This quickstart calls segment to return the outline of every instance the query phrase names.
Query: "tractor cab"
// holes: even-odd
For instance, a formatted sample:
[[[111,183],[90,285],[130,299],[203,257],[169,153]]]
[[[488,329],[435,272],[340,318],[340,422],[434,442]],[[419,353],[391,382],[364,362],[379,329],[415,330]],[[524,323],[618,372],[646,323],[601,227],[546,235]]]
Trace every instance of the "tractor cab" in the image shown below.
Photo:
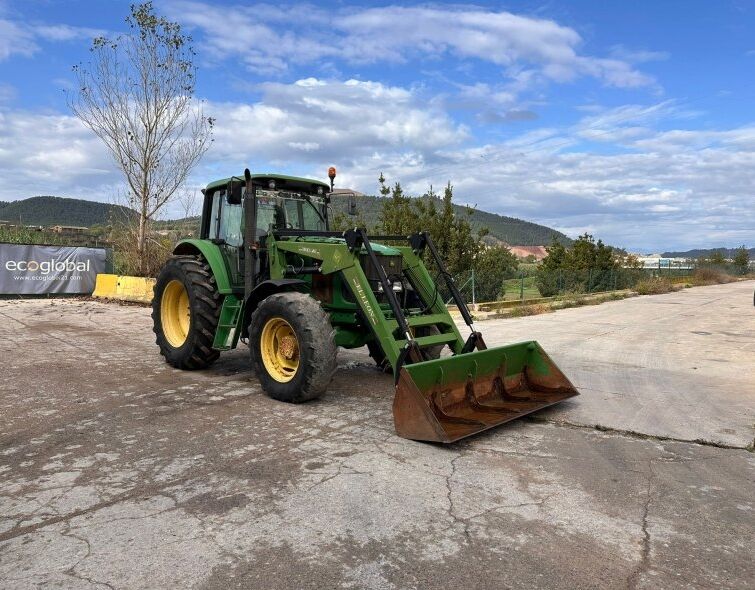
[[[232,177],[212,182],[203,191],[204,199],[200,233],[200,239],[210,241],[217,245],[222,251],[232,283],[239,285],[244,283],[245,267],[244,261],[245,253],[243,247],[246,241],[264,246],[270,231],[285,230],[328,231],[328,218],[329,188],[326,183],[292,176],[265,174],[250,175],[253,191],[247,191],[245,177]],[[246,220],[251,220],[256,231],[245,237]],[[257,261],[254,274],[261,270]],[[249,212],[249,203],[254,203]]]
[[[254,217],[256,221],[256,237],[260,237],[272,230],[296,229],[311,231],[328,231],[328,220],[329,186],[325,183],[302,178],[280,175],[256,174],[251,176],[253,185]],[[204,200],[200,238],[226,243],[238,247],[243,243],[245,201],[250,198],[245,189],[244,177],[233,177],[213,182],[203,190]]]

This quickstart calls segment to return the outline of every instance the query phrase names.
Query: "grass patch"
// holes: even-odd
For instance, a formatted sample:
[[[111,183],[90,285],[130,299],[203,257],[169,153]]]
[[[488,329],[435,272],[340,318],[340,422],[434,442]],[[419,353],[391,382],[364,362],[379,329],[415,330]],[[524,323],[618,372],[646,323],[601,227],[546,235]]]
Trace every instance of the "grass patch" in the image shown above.
[[[551,305],[555,309],[564,309],[583,306],[598,305],[607,302],[621,300],[633,296],[633,293],[624,291],[626,292],[612,292],[599,295],[589,296],[577,296],[573,295],[555,302]]]
[[[542,297],[536,285],[536,276],[524,277],[524,289],[522,293],[522,281],[520,278],[514,279],[508,279],[504,281],[505,294],[502,300],[517,300],[523,295],[524,300]]]
[[[674,285],[668,277],[652,277],[650,278],[641,280],[635,285],[634,290],[641,295],[647,295],[668,293],[675,290]]]
[[[590,305],[598,305],[610,301],[620,300],[634,296],[634,293],[627,291],[621,292],[613,292],[597,295],[580,295],[572,293],[551,301],[531,304],[523,304],[509,309],[503,310],[489,317],[499,318],[532,316],[564,309]]]

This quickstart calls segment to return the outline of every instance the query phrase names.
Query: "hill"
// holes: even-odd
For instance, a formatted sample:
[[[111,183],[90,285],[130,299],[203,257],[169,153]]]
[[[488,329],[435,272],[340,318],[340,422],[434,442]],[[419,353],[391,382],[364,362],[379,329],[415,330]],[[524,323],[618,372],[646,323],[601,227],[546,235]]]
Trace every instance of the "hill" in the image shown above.
[[[553,238],[558,240],[565,244],[571,244],[572,240],[560,232],[548,227],[516,218],[504,216],[479,210],[474,210],[470,218],[470,223],[475,231],[485,227],[489,230],[491,236],[498,241],[511,245],[522,245],[529,246],[550,244]],[[383,197],[360,195],[356,196],[358,214],[367,224],[370,229],[378,225]],[[334,211],[343,215],[347,214],[347,198],[334,197],[331,203]],[[454,205],[455,210],[458,215],[465,215],[466,206]]]
[[[709,249],[693,249],[685,251],[671,252],[663,252],[661,256],[668,258],[689,258],[694,259],[702,257],[708,258],[712,254],[718,250],[723,254],[724,258],[731,258],[736,254],[736,249],[722,248],[711,248]],[[755,259],[755,248],[749,248],[748,251],[751,259]]]
[[[125,207],[94,201],[48,196],[38,196],[22,200],[9,202],[0,202],[0,220],[27,225],[37,225],[48,226],[55,225],[84,226],[107,225],[115,215],[122,217],[134,213]],[[541,225],[519,219],[478,210],[474,210],[470,218],[470,223],[475,231],[486,226],[490,233],[486,239],[487,243],[503,243],[511,245],[532,246],[550,244],[553,238],[569,245],[572,240],[560,232]],[[378,225],[383,197],[357,195],[358,218],[362,219],[371,230]],[[196,218],[182,220],[162,221],[156,223],[156,229],[194,228],[199,225]],[[347,198],[335,196],[332,201],[333,211],[337,214],[347,215]],[[464,206],[455,205],[456,214],[464,215],[466,210]]]
[[[94,201],[50,196],[36,196],[22,200],[7,202],[0,201],[0,219],[15,224],[48,226],[55,225],[77,226],[90,227],[94,225],[106,225],[114,215],[126,216],[133,213],[126,207]]]

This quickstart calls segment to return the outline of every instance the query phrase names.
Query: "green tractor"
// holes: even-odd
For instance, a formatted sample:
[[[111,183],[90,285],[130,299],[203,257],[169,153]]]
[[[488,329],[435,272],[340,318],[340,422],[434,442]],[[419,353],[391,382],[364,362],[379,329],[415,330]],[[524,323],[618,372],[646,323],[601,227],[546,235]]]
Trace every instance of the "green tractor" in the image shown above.
[[[535,341],[488,349],[428,233],[405,236],[369,236],[361,227],[343,232],[329,231],[329,199],[344,198],[332,192],[336,169],[329,169],[330,185],[319,181],[276,174],[251,174],[213,182],[205,188],[200,238],[180,241],[159,275],[155,287],[152,316],[159,350],[171,366],[191,370],[207,368],[224,351],[235,348],[240,340],[249,345],[252,366],[266,394],[279,401],[297,403],[317,398],[326,391],[336,368],[337,349],[366,347],[377,364],[393,373],[396,390],[393,404],[394,422],[398,435],[417,440],[452,442],[579,394]],[[430,256],[470,332],[463,338],[422,259]],[[446,347],[451,355],[440,356]]]

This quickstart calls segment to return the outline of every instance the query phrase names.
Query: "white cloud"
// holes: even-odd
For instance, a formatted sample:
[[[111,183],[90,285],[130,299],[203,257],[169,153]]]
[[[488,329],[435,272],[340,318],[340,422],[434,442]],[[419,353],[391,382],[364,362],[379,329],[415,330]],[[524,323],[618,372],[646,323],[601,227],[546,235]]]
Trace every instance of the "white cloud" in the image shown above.
[[[684,129],[659,131],[643,126],[640,141],[627,135],[617,139],[618,153],[592,153],[579,149],[580,139],[592,124],[603,130],[608,123],[617,134],[625,122],[678,121],[673,105],[662,103],[648,107],[629,106],[607,111],[567,130],[539,129],[498,145],[436,151],[417,162],[393,159],[379,163],[391,180],[398,179],[413,193],[422,193],[430,182],[437,186],[452,179],[458,199],[498,213],[538,221],[574,234],[587,228],[611,243],[639,249],[660,249],[752,243],[755,232],[755,128],[746,126],[724,131],[699,131]],[[359,188],[368,192],[374,185],[376,163],[363,162]]]
[[[191,180],[193,186],[240,172],[245,167],[323,178],[328,164],[339,167],[339,184],[374,194],[378,173],[384,172],[390,182],[399,181],[414,195],[425,191],[430,183],[438,187],[450,179],[455,185],[457,199],[502,214],[536,221],[572,233],[588,230],[612,244],[647,250],[751,243],[755,234],[755,126],[743,126],[727,130],[654,129],[680,122],[674,103],[593,110],[577,125],[567,128],[541,128],[489,145],[471,145],[468,131],[448,117],[437,104],[426,105],[419,91],[367,81],[336,81],[311,78],[291,84],[265,83],[261,99],[254,104],[208,103],[205,112],[218,120],[214,145]],[[110,201],[121,179],[98,140],[71,116],[0,108],[0,175],[5,181],[0,191],[0,198],[20,198],[38,194],[54,194]],[[608,144],[607,153],[585,151],[583,140],[589,129],[618,131],[637,127],[643,130],[640,138],[623,136]]]
[[[631,63],[641,63],[655,61],[663,61],[669,59],[670,55],[668,52],[662,51],[653,51],[641,49],[630,49],[620,44],[612,46],[611,51],[612,57]]]
[[[264,6],[221,6],[192,1],[172,0],[166,4],[170,14],[184,24],[201,29],[205,34],[203,45],[218,58],[240,59],[252,70],[267,73],[286,70],[290,65],[319,63],[324,60],[341,60],[354,64],[390,62],[401,63],[418,58],[433,59],[449,55],[464,60],[474,60],[494,64],[506,70],[523,66],[536,69],[542,77],[560,82],[569,81],[581,76],[593,76],[612,86],[634,87],[652,84],[652,79],[618,57],[600,58],[580,54],[581,37],[574,29],[560,25],[554,21],[471,7],[410,7],[392,6],[366,9],[350,8],[325,10],[310,6],[295,5],[287,8]],[[233,34],[228,34],[227,22],[234,22]],[[306,23],[306,27],[297,27],[295,23]]]
[[[678,111],[675,101],[668,100],[652,105],[626,105],[609,109],[598,108],[590,115],[583,117],[575,127],[576,134],[580,137],[588,140],[606,143],[623,143],[649,136],[654,133],[652,126],[660,120],[675,116]]]
[[[38,50],[38,47],[34,40],[33,34],[22,26],[6,19],[0,19],[0,62],[15,54],[28,57]]]
[[[64,24],[58,24],[54,25],[37,25],[30,28],[38,38],[50,41],[70,41],[84,39],[90,39],[107,34],[106,30],[83,27],[77,27]]]
[[[371,161],[382,154],[409,153],[412,163],[440,148],[458,145],[468,137],[466,129],[408,89],[367,81],[349,80],[341,82],[307,78],[291,84],[269,83],[262,85],[263,99],[255,104],[229,103],[208,103],[204,111],[217,120],[214,143],[194,179],[197,183],[239,172],[247,165],[258,170],[263,167],[322,176],[326,166],[334,163],[346,170],[356,170],[362,161]],[[34,114],[23,110],[0,110],[0,174],[7,182],[0,189],[0,198],[16,198],[49,191],[86,198],[87,194],[72,194],[84,186],[96,187],[112,183],[113,167],[99,141],[73,117],[59,114]],[[347,172],[338,179],[346,182],[355,175]]]
[[[300,163],[317,162],[320,166],[329,161],[352,162],[386,151],[409,151],[422,153],[459,143],[468,137],[466,129],[455,123],[443,112],[429,105],[413,92],[404,88],[367,81],[349,80],[342,82],[310,78],[290,84],[268,83],[262,85],[263,96],[260,102],[250,105],[235,103],[209,104],[206,109],[218,122],[210,157],[229,160],[241,164],[263,160],[280,165],[288,165],[294,153]]]
[[[40,51],[39,42],[50,41],[58,42],[85,39],[90,39],[105,33],[103,30],[80,27],[76,27],[63,24],[49,25],[31,25],[27,23],[0,18],[0,62],[5,60],[14,55],[29,57]]]
[[[74,117],[55,113],[49,114],[20,110],[0,109],[0,175],[4,180],[0,190],[0,198],[5,199],[23,198],[40,194],[49,194],[108,200],[108,194],[97,191],[118,181],[116,173],[98,139]]]

